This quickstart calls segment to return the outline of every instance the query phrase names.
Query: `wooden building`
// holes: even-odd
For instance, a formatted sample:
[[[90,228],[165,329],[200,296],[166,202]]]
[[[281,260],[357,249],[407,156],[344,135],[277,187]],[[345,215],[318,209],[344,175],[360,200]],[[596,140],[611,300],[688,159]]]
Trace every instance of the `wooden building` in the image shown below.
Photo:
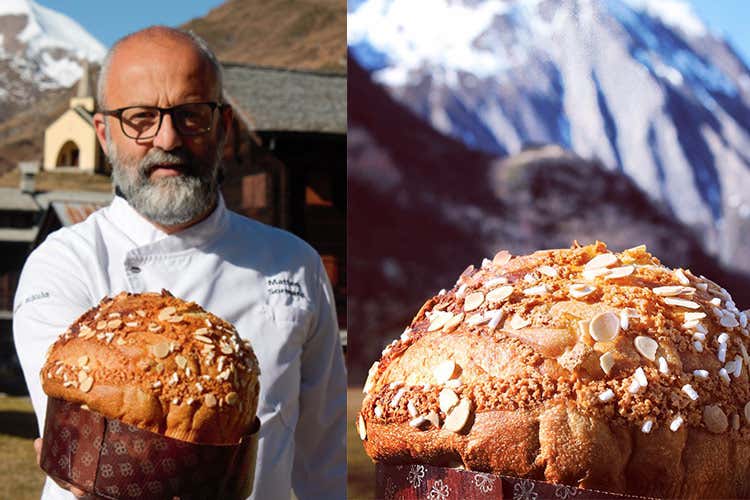
[[[235,116],[234,131],[228,142],[225,154],[226,170],[223,191],[229,207],[248,216],[293,232],[311,244],[321,255],[334,288],[340,327],[346,329],[346,76],[231,64],[224,64],[225,99],[233,107]]]

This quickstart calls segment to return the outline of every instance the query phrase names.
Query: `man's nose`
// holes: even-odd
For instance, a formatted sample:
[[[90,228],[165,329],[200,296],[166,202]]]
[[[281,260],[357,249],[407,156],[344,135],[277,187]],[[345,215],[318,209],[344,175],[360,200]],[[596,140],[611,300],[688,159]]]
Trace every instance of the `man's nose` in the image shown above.
[[[181,136],[174,127],[174,123],[170,114],[165,113],[162,119],[161,125],[156,135],[153,140],[153,145],[159,147],[165,151],[169,151],[181,146],[182,144]]]

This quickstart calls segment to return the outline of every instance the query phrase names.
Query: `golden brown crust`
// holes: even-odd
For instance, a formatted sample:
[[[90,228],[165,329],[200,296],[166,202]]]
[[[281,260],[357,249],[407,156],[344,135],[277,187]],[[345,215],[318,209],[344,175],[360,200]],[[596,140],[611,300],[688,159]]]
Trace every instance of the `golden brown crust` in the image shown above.
[[[106,298],[96,307],[83,314],[52,346],[40,375],[45,393],[49,396],[87,405],[91,410],[146,430],[189,442],[217,444],[235,444],[248,432],[256,415],[259,389],[257,360],[248,342],[240,340],[233,326],[191,302],[185,302],[164,291],[160,293],[129,294],[124,292],[113,298]]]
[[[466,269],[453,289],[428,300],[401,337],[388,346],[368,377],[359,428],[367,452],[375,460],[387,462],[419,462],[440,465],[460,464],[468,468],[607,490],[655,496],[745,496],[750,494],[750,480],[746,476],[750,451],[750,412],[744,412],[750,398],[747,318],[719,286],[688,271],[667,269],[641,247],[612,255],[601,242],[590,246],[542,252],[510,259],[502,253],[479,269]]]

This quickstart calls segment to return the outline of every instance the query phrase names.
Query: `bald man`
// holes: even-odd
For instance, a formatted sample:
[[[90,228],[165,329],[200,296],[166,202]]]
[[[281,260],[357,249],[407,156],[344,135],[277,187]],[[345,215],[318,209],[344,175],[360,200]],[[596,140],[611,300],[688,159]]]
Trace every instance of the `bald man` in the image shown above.
[[[345,498],[345,375],[330,284],[316,251],[294,236],[227,211],[219,189],[219,171],[224,141],[232,120],[232,110],[223,102],[221,67],[204,42],[192,34],[165,27],[152,27],[125,37],[112,47],[103,65],[98,86],[99,112],[93,116],[98,140],[111,163],[116,196],[110,206],[100,210],[81,223],[52,233],[29,257],[21,275],[14,306],[14,340],[42,433],[47,400],[40,387],[39,374],[46,350],[75,319],[103,298],[124,291],[136,293],[168,289],[176,296],[196,303],[234,324],[241,336],[250,340],[261,366],[261,392],[258,412],[261,428],[253,498],[288,499],[293,489],[298,498]],[[42,499],[71,498],[84,492],[47,480]]]

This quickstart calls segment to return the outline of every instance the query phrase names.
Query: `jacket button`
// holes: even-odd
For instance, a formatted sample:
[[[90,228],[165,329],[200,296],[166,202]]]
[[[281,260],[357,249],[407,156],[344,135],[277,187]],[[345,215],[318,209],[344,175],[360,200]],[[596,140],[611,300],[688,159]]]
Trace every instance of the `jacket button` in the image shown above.
[[[136,266],[132,266],[128,268],[130,272],[136,274],[141,272],[141,268]]]

